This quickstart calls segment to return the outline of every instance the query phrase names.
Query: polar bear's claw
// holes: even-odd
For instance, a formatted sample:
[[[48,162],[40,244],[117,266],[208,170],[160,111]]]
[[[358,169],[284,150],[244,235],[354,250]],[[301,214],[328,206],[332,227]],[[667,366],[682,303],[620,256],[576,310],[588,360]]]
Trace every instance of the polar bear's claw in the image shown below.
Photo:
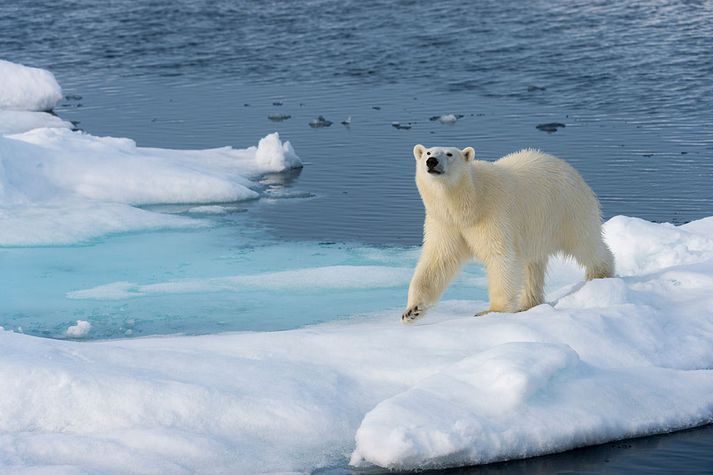
[[[402,315],[402,322],[407,323],[412,322],[418,318],[423,315],[423,309],[417,305],[416,305],[406,310]]]

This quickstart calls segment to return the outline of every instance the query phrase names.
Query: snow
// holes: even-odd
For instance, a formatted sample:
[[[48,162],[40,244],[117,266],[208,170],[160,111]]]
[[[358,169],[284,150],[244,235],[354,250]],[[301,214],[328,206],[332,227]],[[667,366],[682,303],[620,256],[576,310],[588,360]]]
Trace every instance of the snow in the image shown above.
[[[549,268],[548,302],[523,313],[472,317],[486,302],[455,300],[441,302],[425,319],[407,327],[400,322],[400,308],[391,308],[339,322],[286,331],[159,337],[104,341],[49,340],[0,330],[0,463],[9,473],[21,470],[116,473],[308,473],[321,467],[372,466],[406,470],[458,466],[539,455],[607,441],[677,430],[713,422],[713,217],[678,227],[619,216],[605,223],[605,234],[617,259],[618,277],[583,283],[581,269],[559,258]],[[326,289],[317,305],[330,306],[329,286],[368,286],[370,277],[405,289],[408,269],[396,268],[388,272],[379,265],[372,268],[334,266],[242,276],[243,281],[200,279],[141,284],[120,282],[86,291],[85,298],[112,298],[112,292],[150,292],[208,291],[233,285],[259,285],[276,291],[313,284]],[[389,260],[390,254],[404,250],[374,249],[370,258]]]
[[[73,338],[82,338],[88,335],[88,334],[91,329],[91,323],[87,321],[81,320],[77,320],[75,325],[68,327],[65,333],[68,337]]]
[[[50,111],[62,97],[62,91],[53,74],[45,70],[14,63],[0,59],[0,109],[6,109],[22,111]]]

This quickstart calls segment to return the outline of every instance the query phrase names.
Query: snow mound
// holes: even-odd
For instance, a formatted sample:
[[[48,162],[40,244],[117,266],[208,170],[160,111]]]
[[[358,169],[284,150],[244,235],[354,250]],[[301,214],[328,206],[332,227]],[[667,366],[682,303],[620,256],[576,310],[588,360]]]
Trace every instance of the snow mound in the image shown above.
[[[206,224],[198,220],[139,209],[134,206],[150,204],[179,204],[232,202],[259,198],[259,185],[252,179],[264,173],[281,171],[302,165],[288,142],[282,143],[276,132],[261,140],[271,145],[263,147],[262,159],[258,160],[260,146],[246,149],[221,148],[206,150],[176,150],[138,147],[131,139],[94,136],[61,128],[44,127],[0,138],[0,246],[58,244],[69,244],[112,233],[152,229],[200,226]]]
[[[474,357],[465,359],[427,379],[407,391],[381,403],[366,415],[356,435],[357,446],[350,463],[360,465],[366,460],[381,467],[410,470],[488,463],[545,454],[637,435],[642,435],[710,422],[712,408],[710,399],[701,401],[696,395],[713,389],[712,375],[679,372],[663,368],[638,368],[603,371],[582,363],[572,349],[565,345],[523,342],[499,345]],[[660,385],[659,379],[676,382],[670,388]],[[666,406],[675,406],[676,410],[662,410]]]
[[[5,61],[0,59],[0,109],[5,109],[23,111],[50,111],[62,97],[62,91],[53,74],[45,70]]]
[[[583,283],[581,273],[556,260],[549,280],[562,285],[548,293],[549,302],[522,313],[472,317],[483,302],[443,301],[426,319],[410,327],[400,324],[400,307],[367,317],[289,331],[85,342],[48,340],[0,330],[0,434],[0,459],[6,470],[63,470],[78,472],[146,473],[242,473],[311,472],[322,467],[370,466],[411,470],[468,465],[540,455],[585,445],[682,429],[713,422],[713,258],[713,219],[678,227],[648,223],[634,218],[615,217],[605,225],[615,255],[632,258],[619,264],[623,276]],[[330,268],[244,276],[240,285],[262,285],[276,289],[319,281],[320,275],[357,277],[359,270]],[[118,282],[102,289],[108,299],[115,292],[167,292],[183,285],[198,291],[217,282],[177,281],[143,285]],[[385,270],[378,266],[360,273],[370,278]],[[399,269],[384,282],[402,283]],[[327,294],[316,305],[330,305]],[[238,285],[228,278],[219,285]],[[404,251],[378,250],[379,255]]]
[[[607,242],[614,253],[617,267],[617,274],[625,276],[650,273],[674,265],[694,263],[713,258],[713,233],[707,234],[697,233],[693,224],[677,227],[669,223],[659,224],[623,216],[618,216],[609,220],[603,227]],[[699,224],[702,228],[706,224]]]
[[[261,139],[258,144],[255,154],[256,163],[264,170],[277,172],[292,168],[300,168],[302,164],[289,141],[283,143],[279,140],[279,136],[276,132]]]

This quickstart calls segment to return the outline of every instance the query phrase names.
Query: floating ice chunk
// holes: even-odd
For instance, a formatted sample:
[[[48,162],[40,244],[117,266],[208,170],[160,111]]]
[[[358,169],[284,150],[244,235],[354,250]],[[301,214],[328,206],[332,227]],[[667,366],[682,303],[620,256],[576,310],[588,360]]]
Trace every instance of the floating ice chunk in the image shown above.
[[[431,116],[429,120],[432,121],[436,121],[442,124],[446,124],[451,125],[457,122],[457,120],[463,117],[462,113],[457,115],[455,114],[445,114],[443,115],[439,115]]]
[[[0,109],[32,111],[50,111],[62,97],[62,91],[53,74],[49,71],[10,62],[0,59]]]
[[[291,115],[283,114],[270,114],[272,115],[268,115],[268,119],[274,122],[281,122],[287,120],[291,118]]]
[[[309,126],[313,128],[321,128],[328,127],[332,125],[332,122],[328,120],[324,117],[320,115],[315,119],[309,122]]]
[[[91,326],[90,322],[82,320],[77,320],[75,325],[68,327],[65,333],[68,337],[73,338],[82,338],[86,336],[89,332],[91,330]]]
[[[438,118],[438,122],[442,123],[443,124],[447,124],[452,125],[450,124],[455,124],[458,119],[455,114],[445,114],[447,115],[443,115]]]
[[[281,142],[278,133],[274,132],[261,139],[258,144],[255,154],[255,160],[259,167],[264,171],[280,172],[289,169],[302,167],[302,163],[293,148],[289,141]]]

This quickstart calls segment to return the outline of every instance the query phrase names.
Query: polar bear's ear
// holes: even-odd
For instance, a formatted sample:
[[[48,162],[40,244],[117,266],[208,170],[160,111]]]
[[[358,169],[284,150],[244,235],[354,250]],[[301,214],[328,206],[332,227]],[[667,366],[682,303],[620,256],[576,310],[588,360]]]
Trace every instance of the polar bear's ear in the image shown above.
[[[423,145],[419,144],[418,144],[414,146],[413,153],[416,160],[420,160],[423,155],[426,149]]]
[[[470,161],[474,159],[475,157],[475,150],[471,147],[467,147],[461,151],[466,161]]]

